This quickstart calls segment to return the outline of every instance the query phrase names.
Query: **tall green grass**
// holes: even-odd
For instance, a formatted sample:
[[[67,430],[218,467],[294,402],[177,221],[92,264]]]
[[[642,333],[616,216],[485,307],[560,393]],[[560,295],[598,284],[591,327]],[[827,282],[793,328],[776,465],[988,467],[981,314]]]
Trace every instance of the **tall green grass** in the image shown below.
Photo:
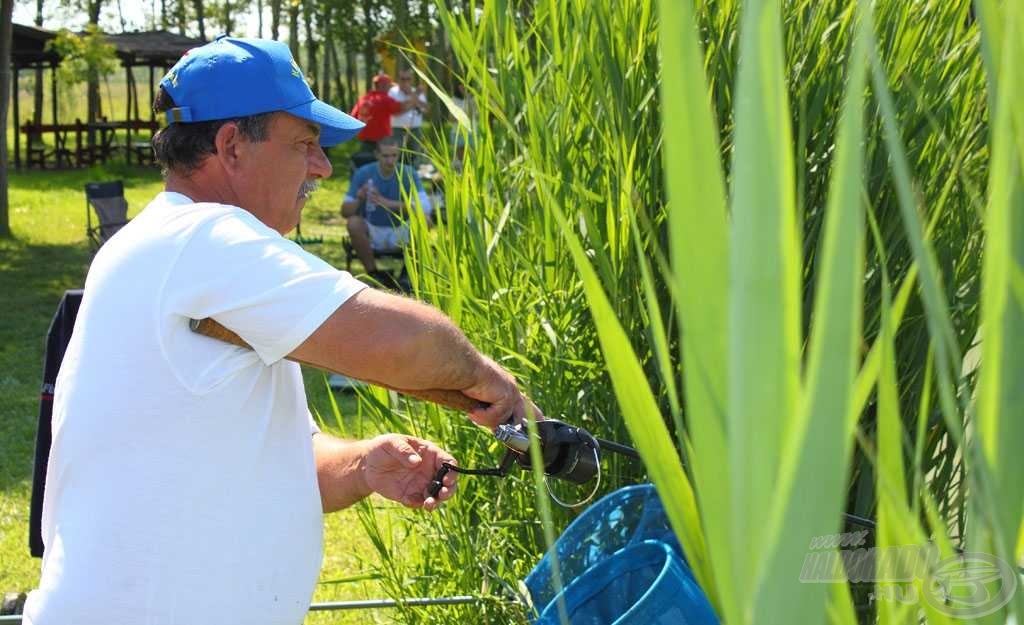
[[[870,601],[871,584],[800,583],[810,539],[843,531],[844,510],[877,519],[870,544],[882,548],[935,542],[944,557],[962,550],[991,553],[1014,567],[1021,558],[1024,485],[1021,478],[1024,273],[1023,109],[1018,106],[1024,57],[1020,9],[1015,3],[953,1],[751,0],[740,2],[609,1],[469,2],[469,12],[439,10],[460,66],[455,69],[475,99],[480,119],[455,118],[473,142],[460,173],[451,168],[447,133],[438,132],[430,156],[444,171],[447,220],[430,240],[420,223],[410,270],[419,295],[448,311],[482,347],[515,372],[549,415],[582,425],[602,437],[634,442],[643,464],[606,457],[602,492],[641,478],[654,481],[699,580],[725,623],[954,622],[947,605]],[[452,622],[507,622],[525,617],[522,609],[502,602],[573,513],[541,505],[548,495],[526,479],[463,478],[458,498],[429,520],[415,523],[429,538],[420,550],[382,549],[381,575],[403,594],[479,593],[484,605],[450,612]],[[375,416],[443,441],[467,467],[494,463],[499,453],[486,434],[430,407],[393,403]],[[1022,617],[1021,595],[982,622]],[[402,622],[429,622],[431,614],[408,610]],[[909,583],[922,598],[932,579]],[[363,517],[373,532],[381,520]]]

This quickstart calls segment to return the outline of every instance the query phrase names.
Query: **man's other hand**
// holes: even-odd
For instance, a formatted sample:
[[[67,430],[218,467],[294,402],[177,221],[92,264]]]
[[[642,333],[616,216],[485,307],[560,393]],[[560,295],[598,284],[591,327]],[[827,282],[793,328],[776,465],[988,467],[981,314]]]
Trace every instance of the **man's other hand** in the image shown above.
[[[427,490],[435,475],[445,462],[455,464],[454,458],[432,442],[410,436],[398,434],[385,434],[366,441],[367,449],[362,464],[363,477],[367,486],[374,492],[411,508],[436,509],[440,502],[447,500],[453,495],[456,487],[457,474],[451,471],[444,477],[442,488],[436,498],[428,495]]]

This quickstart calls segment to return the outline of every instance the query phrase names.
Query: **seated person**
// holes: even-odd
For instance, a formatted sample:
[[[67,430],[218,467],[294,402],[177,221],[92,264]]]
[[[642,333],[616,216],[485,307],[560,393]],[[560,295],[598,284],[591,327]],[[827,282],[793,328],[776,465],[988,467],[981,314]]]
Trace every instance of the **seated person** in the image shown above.
[[[378,161],[366,164],[355,170],[341,208],[342,215],[347,218],[347,227],[352,246],[368,274],[383,284],[388,284],[389,277],[378,271],[374,252],[394,251],[403,247],[409,242],[409,228],[407,224],[414,188],[423,211],[429,223],[432,209],[430,198],[424,189],[420,178],[414,169],[399,164],[400,146],[394,138],[388,137],[378,142],[375,151]],[[407,195],[407,199],[403,200],[403,190]]]

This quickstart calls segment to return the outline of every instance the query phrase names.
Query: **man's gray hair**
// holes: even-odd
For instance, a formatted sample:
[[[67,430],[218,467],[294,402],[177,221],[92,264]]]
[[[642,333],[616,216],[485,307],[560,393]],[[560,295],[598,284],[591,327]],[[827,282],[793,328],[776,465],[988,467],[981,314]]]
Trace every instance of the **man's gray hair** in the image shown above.
[[[274,112],[238,118],[188,123],[179,123],[169,124],[154,135],[151,141],[155,159],[161,166],[165,177],[169,172],[188,177],[207,157],[216,153],[215,138],[218,131],[225,123],[234,122],[243,136],[250,141],[259,143],[267,140],[269,136],[269,123]],[[174,99],[160,86],[152,107],[158,117],[162,117],[165,111],[175,107]]]

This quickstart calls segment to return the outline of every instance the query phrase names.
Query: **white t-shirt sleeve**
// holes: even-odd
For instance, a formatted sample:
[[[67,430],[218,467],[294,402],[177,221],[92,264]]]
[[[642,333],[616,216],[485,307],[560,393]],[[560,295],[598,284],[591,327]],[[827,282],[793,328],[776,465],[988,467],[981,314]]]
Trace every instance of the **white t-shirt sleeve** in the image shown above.
[[[263,224],[249,213],[239,208],[208,204],[212,216],[197,227],[184,247],[168,276],[162,304],[164,313],[195,319],[212,318],[244,338],[267,366],[276,362],[301,345],[342,303],[366,286],[346,272],[336,269]]]

